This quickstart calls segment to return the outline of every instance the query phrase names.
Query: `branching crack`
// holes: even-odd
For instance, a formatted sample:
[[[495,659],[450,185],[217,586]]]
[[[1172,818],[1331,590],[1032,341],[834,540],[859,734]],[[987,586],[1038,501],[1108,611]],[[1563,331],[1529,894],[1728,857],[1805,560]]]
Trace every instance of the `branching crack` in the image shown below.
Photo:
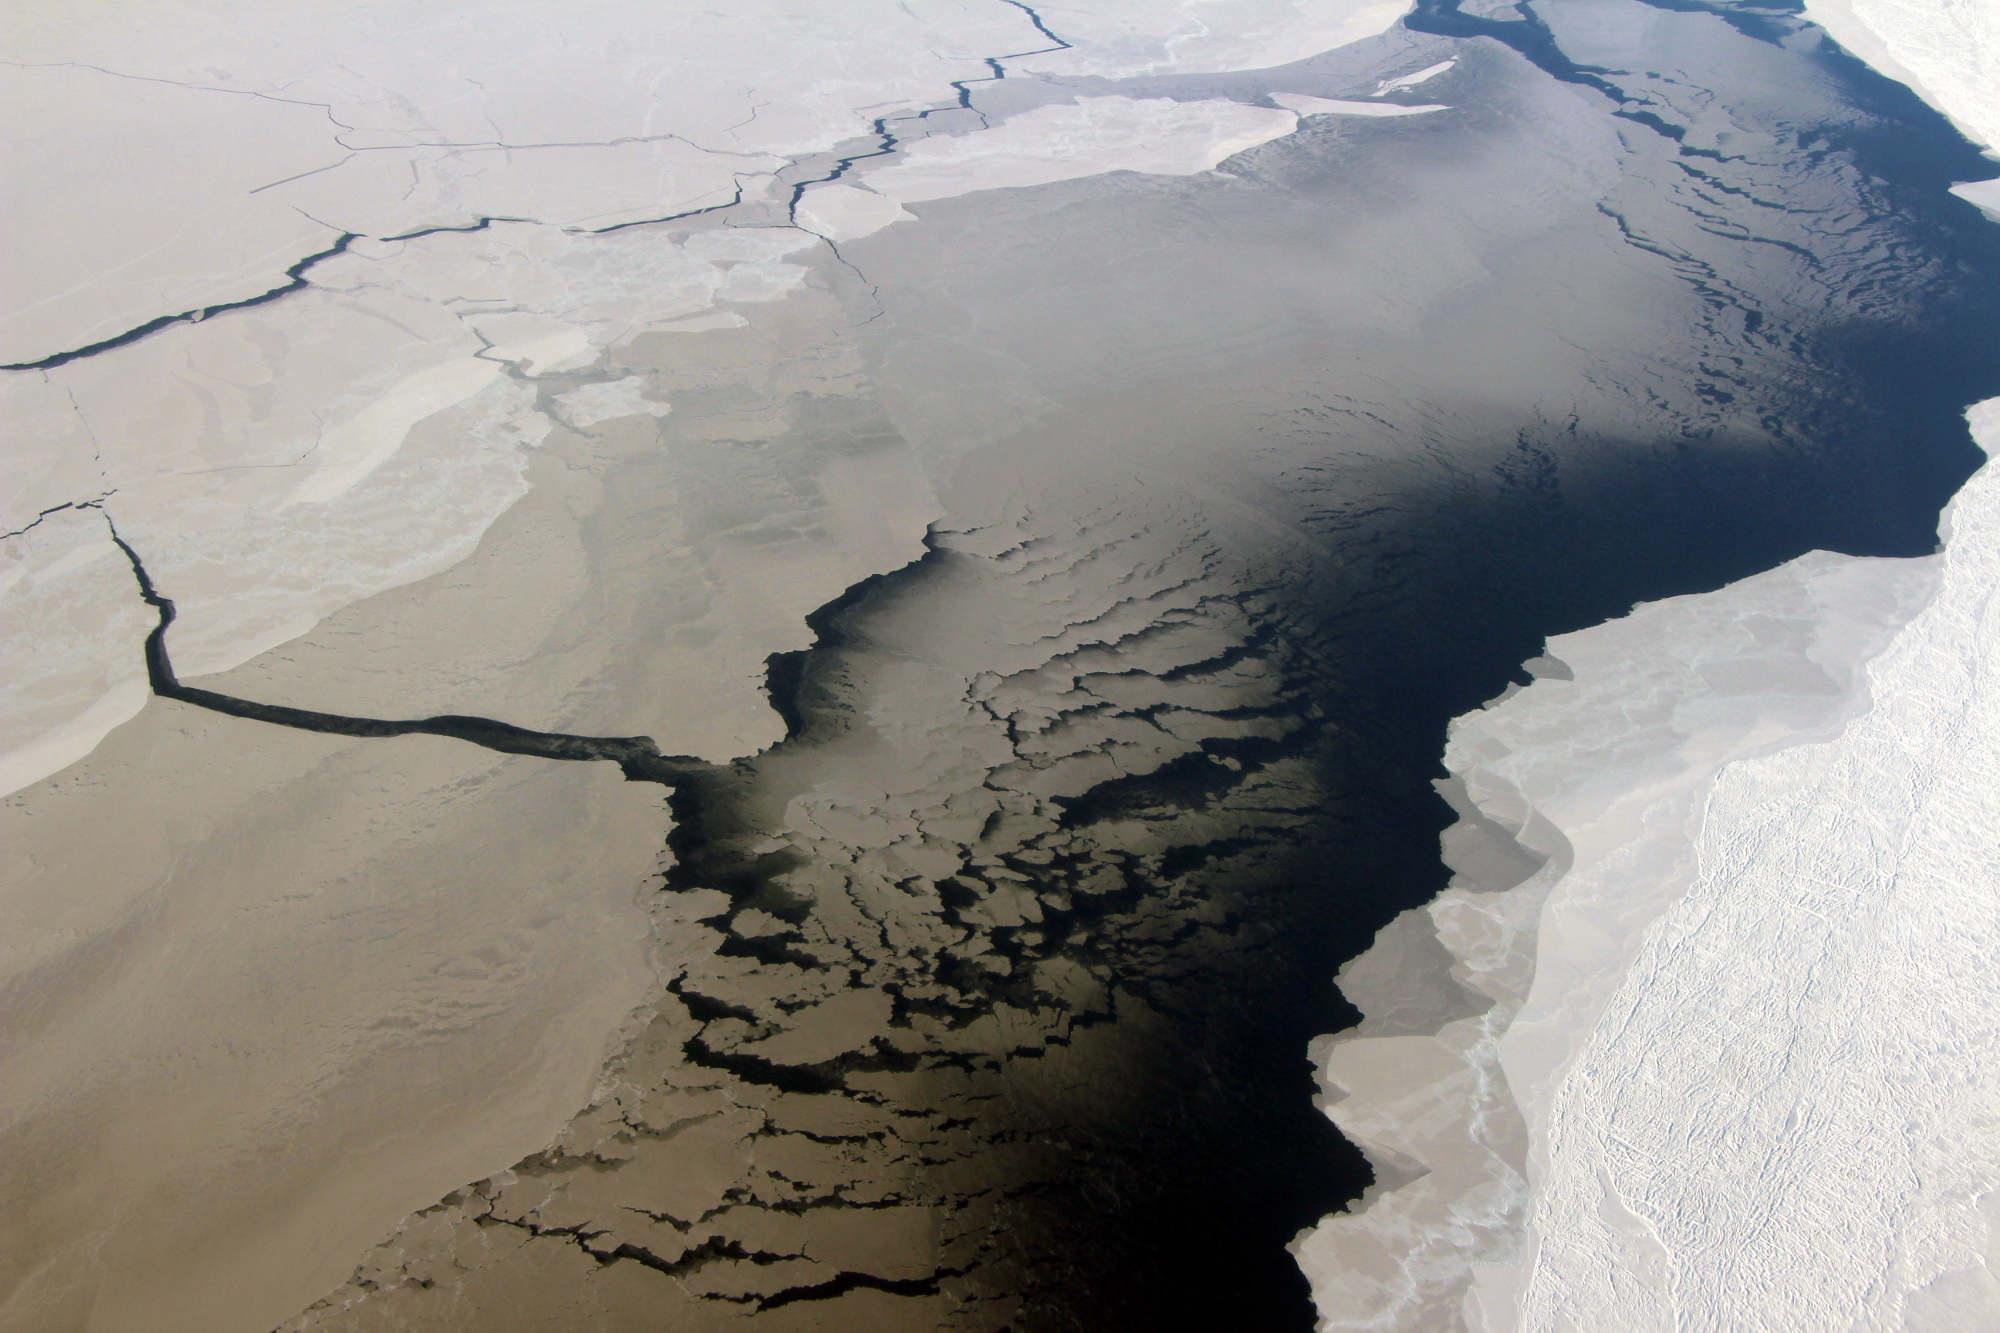
[[[309,285],[306,272],[323,261],[345,252],[354,241],[363,239],[360,233],[343,232],[332,246],[304,257],[284,271],[287,282],[256,296],[155,318],[112,338],[30,362],[0,365],[0,370],[46,370],[126,345],[175,324],[200,322],[222,312],[251,307],[274,301]]]
[[[256,296],[157,317],[109,338],[32,361],[0,364],[0,370],[46,370],[127,345],[173,325],[200,322],[222,312],[265,304],[310,285],[304,274],[318,263],[342,253],[365,234],[344,231],[330,248],[305,256],[284,271],[286,282]],[[768,158],[772,155],[710,148],[674,134],[619,137],[611,140],[514,144],[498,140],[476,143],[423,143],[354,147],[335,134],[332,139],[348,154],[342,160],[260,186],[253,193],[337,168],[360,152],[438,148],[454,150],[606,147],[669,140],[686,143],[697,151],[718,156]],[[993,73],[989,78],[951,81],[959,97],[949,106],[893,119],[921,121],[942,110],[973,110],[970,85],[1006,78],[1005,60],[1071,48],[1071,44],[1053,34],[1035,10],[1019,0],[1000,0],[1025,14],[1036,31],[1054,45],[983,59]],[[794,185],[788,209],[795,226],[798,200],[809,186],[837,180],[857,161],[893,153],[901,140],[889,127],[892,118],[882,116],[871,123],[877,146],[870,151],[839,158],[828,174]],[[79,62],[53,62],[60,65],[85,68],[114,77],[319,108],[342,133],[356,129],[337,120],[328,104],[276,97],[251,90],[225,88],[129,74]],[[565,228],[595,235],[717,213],[743,204],[746,173],[735,173],[731,197],[715,204],[598,228]],[[525,218],[481,217],[468,226],[439,226],[381,238],[386,241],[406,240],[442,232],[479,231],[497,221],[534,222]],[[747,173],[751,178],[775,176],[772,172]]]
[[[872,149],[838,158],[826,175],[795,183],[789,203],[792,218],[796,223],[796,210],[807,188],[840,180],[857,162],[893,154],[903,140],[890,125],[907,121],[921,122],[942,111],[966,110],[980,116],[982,129],[988,123],[972,102],[972,84],[1002,81],[1008,76],[1004,61],[1073,48],[1072,44],[1054,34],[1034,9],[1020,0],[999,1],[1022,12],[1037,32],[1054,44],[1036,49],[983,57],[983,63],[993,72],[986,77],[950,81],[948,85],[958,94],[956,100],[946,106],[933,108],[909,116],[879,117],[870,123],[875,145]]]
[[[41,510],[34,519],[19,529],[0,533],[0,541],[23,535],[37,527],[53,515],[69,510],[102,509],[103,502],[117,492],[114,488],[90,500],[78,502],[67,502]]]

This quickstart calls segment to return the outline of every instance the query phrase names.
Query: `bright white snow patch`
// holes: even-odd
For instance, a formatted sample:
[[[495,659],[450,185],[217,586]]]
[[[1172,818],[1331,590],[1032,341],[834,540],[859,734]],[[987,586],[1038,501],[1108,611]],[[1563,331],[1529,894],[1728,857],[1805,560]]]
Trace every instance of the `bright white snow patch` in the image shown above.
[[[555,398],[554,402],[563,420],[576,429],[586,429],[606,420],[635,415],[666,416],[670,411],[669,405],[646,398],[641,391],[644,385],[636,376],[615,381],[590,384]]]
[[[1493,1327],[1750,1328],[1956,1331],[2000,1327],[1992,1201],[2000,1182],[2000,973],[1992,966],[2000,916],[2000,468],[1990,464],[1956,498],[1939,593],[1867,670],[1872,707],[1836,738],[1732,762],[1709,789],[1697,850],[1699,878],[1650,930],[1601,1014],[1579,1042],[1560,974],[1545,977],[1501,1047],[1501,1063],[1517,1087],[1559,1071],[1553,1046],[1566,1033],[1571,1062],[1547,1108],[1530,1162],[1536,1186],[1517,1321]],[[1977,432],[2000,450],[2000,399],[1974,410]],[[1602,938],[1570,931],[1563,948],[1589,950]]]
[[[1404,914],[1340,975],[1342,990],[1368,1017],[1355,1031],[1316,1043],[1328,1113],[1377,1165],[1378,1183],[1355,1213],[1328,1218],[1297,1245],[1328,1329],[1428,1330],[1479,1319],[1468,1307],[1482,1297],[1505,1311],[1508,1296],[1493,1283],[1517,1257],[1553,1086],[1621,981],[1648,928],[1695,880],[1693,844],[1716,773],[1739,758],[1832,735],[1866,704],[1858,667],[1885,645],[1936,584],[1935,561],[1867,560],[1817,553],[1712,594],[1643,605],[1625,618],[1549,641],[1549,656],[1528,664],[1541,679],[1453,723],[1442,791],[1463,817],[1443,838],[1453,884],[1428,906]]]
[[[1456,59],[1448,59],[1417,71],[1381,82],[1376,89],[1378,95],[1417,86],[1444,73],[1456,65]]]
[[[1038,74],[1115,78],[1179,72],[1265,69],[1285,65],[1386,31],[1412,8],[1410,0],[1093,0],[1087,5],[1041,6],[1043,20],[1073,46],[1069,49],[1039,53],[1009,64]]]
[[[1410,106],[1392,103],[1368,102],[1318,98],[1299,94],[1277,93],[1271,99],[1301,115],[1323,115],[1334,114],[1379,117],[1391,117],[1423,114],[1449,109],[1441,104]]]
[[[1987,0],[1806,0],[1805,15],[1828,31],[1846,49],[1882,73],[1903,82],[1956,123],[1972,141],[1989,146],[2000,144],[2000,7]]]
[[[475,357],[458,358],[428,368],[406,378],[354,416],[320,435],[306,462],[306,479],[292,491],[285,504],[324,503],[344,494],[394,455],[419,421],[465,401],[499,378],[504,368],[500,363]]]
[[[1896,562],[1816,555],[1706,596],[1641,607],[1631,617],[1553,641],[1535,684],[1455,723],[1442,788],[1463,816],[1444,838],[1453,887],[1391,925],[1340,977],[1366,1021],[1315,1044],[1329,1113],[1375,1162],[1378,1183],[1351,1213],[1329,1217],[1294,1244],[1328,1330],[1865,1330],[1947,1333],[2000,1327],[2000,980],[1991,962],[2000,913],[2000,465],[1988,464],[1953,501],[1942,559]],[[1807,11],[1854,53],[1913,87],[1980,143],[2000,141],[2000,9],[1977,0],[1810,0]],[[1970,410],[1975,439],[2000,454],[2000,398]],[[2000,219],[2000,192],[1976,184],[1957,191]]]
[[[834,182],[808,191],[796,206],[795,215],[799,223],[808,230],[837,242],[855,239],[871,234],[895,222],[915,218],[899,202],[884,195]]]
[[[869,188],[904,203],[950,197],[979,190],[1037,185],[1122,170],[1184,176],[1210,169],[1228,157],[1296,130],[1296,114],[1219,99],[1192,102],[1114,97],[1079,98],[1074,104],[1042,106],[977,134],[919,140],[901,153],[894,164],[866,176]]]

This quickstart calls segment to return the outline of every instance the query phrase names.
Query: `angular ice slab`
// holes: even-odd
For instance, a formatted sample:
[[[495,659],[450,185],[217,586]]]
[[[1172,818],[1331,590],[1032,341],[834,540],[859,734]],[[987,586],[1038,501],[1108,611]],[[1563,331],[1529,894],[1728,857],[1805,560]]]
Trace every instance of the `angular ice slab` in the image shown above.
[[[2000,699],[1985,667],[2000,657],[2000,469],[1987,467],[1954,502],[1944,556],[1893,562],[1816,553],[1714,593],[1643,605],[1624,619],[1551,640],[1533,682],[1455,723],[1440,789],[1462,815],[1444,839],[1453,884],[1431,904],[1400,916],[1340,978],[1365,1021],[1316,1045],[1326,1112],[1369,1154],[1378,1182],[1352,1213],[1330,1217],[1296,1244],[1327,1329],[1822,1328],[1965,1328],[2000,1316],[2000,1288],[1988,1266],[2000,1179],[2000,991],[1985,952],[2000,930]],[[1974,409],[1974,431],[1990,449],[2000,442],[2000,399]]]
[[[866,177],[869,187],[903,203],[961,195],[976,190],[1036,185],[1123,170],[1169,175],[1189,175],[1208,170],[1230,156],[1295,130],[1296,114],[1223,100],[1185,101],[1098,96],[1035,109],[976,136],[925,139],[910,147],[895,164]]]

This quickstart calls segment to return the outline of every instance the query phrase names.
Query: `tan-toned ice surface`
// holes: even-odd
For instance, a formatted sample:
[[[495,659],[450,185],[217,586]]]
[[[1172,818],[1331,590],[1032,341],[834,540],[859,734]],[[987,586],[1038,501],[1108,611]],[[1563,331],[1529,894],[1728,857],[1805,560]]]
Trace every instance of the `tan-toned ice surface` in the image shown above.
[[[1402,4],[1243,0],[1224,29],[1200,6],[1105,7],[1065,51],[1019,6],[947,0],[917,8],[867,0],[828,6],[776,0],[725,12],[599,0],[587,5],[517,4],[498,19],[475,7],[269,5],[246,17],[224,7],[81,4],[14,16],[12,64],[2,67],[11,235],[0,287],[0,405],[10,446],[0,456],[1,792],[72,763],[140,705],[136,647],[146,628],[92,506],[114,513],[180,602],[179,660],[186,675],[227,669],[301,633],[334,608],[449,567],[524,489],[523,458],[556,419],[505,370],[579,369],[643,330],[681,331],[796,288],[806,256],[912,216],[897,203],[1128,170],[1189,175],[1297,127],[1293,111],[1232,100],[1065,96],[1007,117],[954,109],[956,82],[993,80],[988,58],[1043,51],[1089,71],[1235,69],[1293,60],[1391,24]],[[744,225],[687,239],[644,224],[734,206]],[[875,151],[893,123],[901,150],[850,175],[840,155]]]

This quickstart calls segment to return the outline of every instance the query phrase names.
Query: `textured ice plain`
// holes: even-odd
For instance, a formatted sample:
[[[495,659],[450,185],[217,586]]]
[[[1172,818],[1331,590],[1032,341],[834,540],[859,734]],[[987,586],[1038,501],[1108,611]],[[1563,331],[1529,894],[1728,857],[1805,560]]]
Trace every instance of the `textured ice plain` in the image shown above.
[[[1341,990],[1366,1016],[1354,1030],[1315,1043],[1328,1115],[1369,1153],[1378,1181],[1350,1214],[1330,1218],[1297,1245],[1327,1328],[1427,1329],[1513,1327],[1496,1300],[1494,1315],[1467,1310],[1477,1267],[1520,1263],[1527,1211],[1550,1185],[1543,1149],[1550,1099],[1587,1035],[1618,1028],[1605,1006],[1627,978],[1647,929],[1690,891],[1699,872],[1696,853],[1724,767],[1758,754],[1834,738],[1871,707],[1864,667],[1924,605],[1938,584],[1937,560],[1863,560],[1818,552],[1720,591],[1642,605],[1627,617],[1549,641],[1546,654],[1528,664],[1539,679],[1453,724],[1440,791],[1461,815],[1443,841],[1453,883],[1431,904],[1405,912],[1339,974]],[[1712,1084],[1666,1089],[1652,1065],[1629,1089],[1653,1106],[1728,1103],[1732,1078],[1705,1071]],[[1624,1303],[1608,1300],[1569,1311],[1577,1326],[1655,1327]],[[1740,1291],[1729,1306],[1758,1327],[1773,1307]],[[1580,1132],[1615,1135],[1618,1126],[1577,1107]],[[1660,1149],[1671,1159],[1692,1150],[1682,1143]],[[1607,1223],[1625,1216],[1604,1203]]]
[[[1214,1284],[1240,1309],[1268,1273],[1238,1234],[1269,1232],[1275,1180],[1318,1170],[1263,1100],[1250,1035],[1279,1027],[1380,865],[1366,859],[1390,822],[1381,774],[1431,762],[1398,750],[1400,690],[1435,688],[1456,654],[1522,613],[1584,624],[1625,603],[1654,544],[1702,548],[1701,574],[1668,564],[1636,581],[1736,576],[1821,541],[1927,550],[1941,490],[1916,503],[1909,419],[1886,420],[1836,328],[1925,329],[1891,309],[1951,309],[1951,280],[1874,281],[1972,222],[1930,175],[1909,214],[1880,202],[1887,161],[1854,146],[1796,175],[1807,125],[1856,132],[1902,113],[1827,88],[1811,33],[1764,46],[1710,16],[1613,5],[1636,49],[1621,98],[1563,83],[1495,45],[1404,36],[1299,70],[1133,83],[1134,96],[1267,91],[1344,101],[1461,57],[1424,95],[1467,113],[1325,121],[1232,161],[1212,178],[1079,180],[912,206],[921,227],[889,227],[840,248],[865,288],[867,366],[885,416],[942,480],[927,556],[814,616],[820,644],[772,673],[795,735],[678,793],[671,908],[683,917],[657,1016],[610,1071],[606,1095],[551,1146],[416,1213],[297,1328],[741,1326],[846,1328],[1224,1326]],[[1956,408],[1902,397],[1929,438],[1963,439]],[[1637,103],[1679,134],[1615,115]],[[1689,92],[1690,65],[1728,87]]]
[[[1369,1150],[1378,1183],[1357,1207],[1298,1240],[1327,1329],[1775,1328],[1974,1329],[2000,1324],[2000,1149],[1990,1114],[2000,995],[1977,953],[1994,929],[1996,725],[1991,690],[1995,470],[1989,465],[1952,502],[1937,601],[1908,601],[1923,573],[1817,555],[1794,565],[1875,595],[1875,605],[1822,608],[1791,630],[1820,639],[1901,624],[1892,645],[1835,700],[1783,717],[1798,687],[1729,672],[1667,684],[1676,722],[1722,688],[1744,697],[1720,754],[1682,741],[1682,771],[1660,780],[1658,710],[1631,706],[1664,683],[1647,652],[1566,685],[1543,680],[1455,723],[1448,796],[1463,818],[1444,838],[1454,885],[1431,906],[1404,914],[1340,974],[1343,991],[1368,1015],[1356,1030],[1315,1043],[1328,1113]],[[2000,49],[1990,6],[1820,2],[1807,11],[1871,64],[1907,83],[1980,142],[2000,131],[1988,68]],[[1769,592],[1768,574],[1682,604],[1686,650],[1742,631],[1744,602]],[[1631,633],[1638,615],[1560,640],[1528,669],[1570,679],[1575,661]],[[2000,401],[1969,414],[1990,455],[2000,443]],[[1954,190],[1993,212],[1990,180]],[[1600,741],[1630,727],[1623,754]],[[1803,913],[1825,936],[1795,929]],[[1829,715],[1842,734],[1822,744]]]
[[[1558,1331],[1610,1320],[1632,1329],[1844,1328],[1952,1333],[2000,1324],[2000,985],[1990,964],[2000,923],[2000,709],[2000,470],[1989,464],[1953,501],[1938,592],[1865,670],[1868,707],[1836,737],[1732,762],[1709,788],[1693,856],[1699,876],[1648,931],[1595,1024],[1575,1025],[1576,1006],[1538,993],[1501,1046],[1501,1062],[1517,1086],[1551,1091],[1528,1115],[1548,1128],[1530,1163],[1537,1179],[1515,1321],[1491,1319],[1487,1327]],[[1549,916],[1542,934],[1566,960],[1588,951],[1590,924]],[[1975,434],[2000,451],[2000,400],[1975,408]],[[1600,938],[1630,939],[1613,925]]]

